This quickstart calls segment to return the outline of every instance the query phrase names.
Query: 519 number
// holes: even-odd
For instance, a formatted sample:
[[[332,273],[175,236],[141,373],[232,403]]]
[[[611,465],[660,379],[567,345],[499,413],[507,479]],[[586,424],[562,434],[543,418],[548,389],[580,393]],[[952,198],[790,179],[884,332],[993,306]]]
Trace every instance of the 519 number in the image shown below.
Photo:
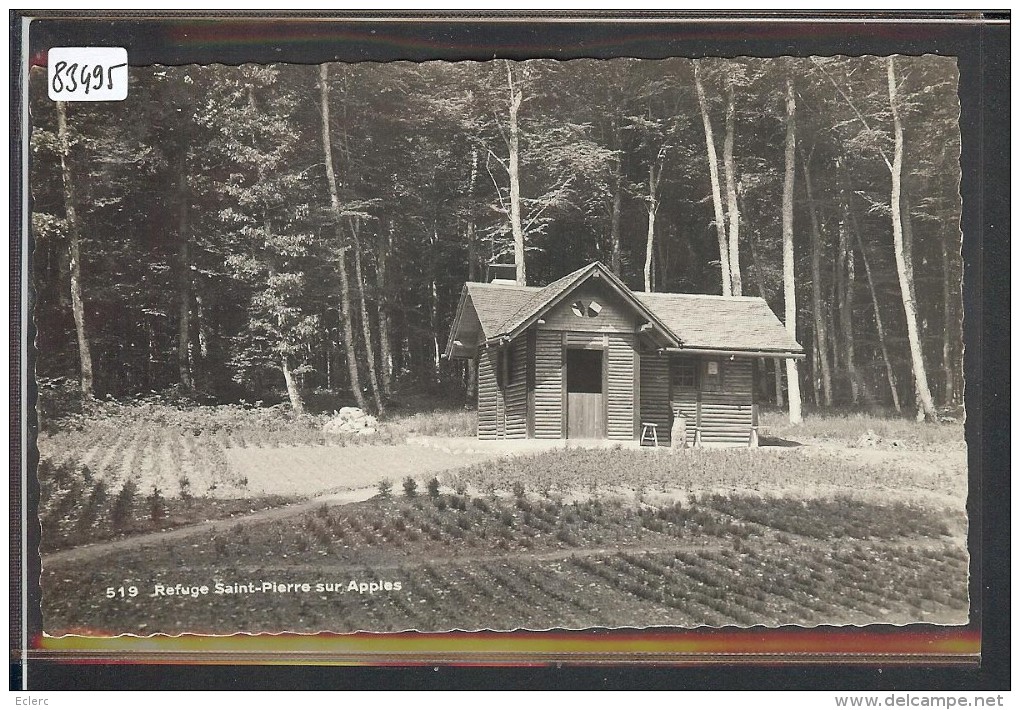
[[[137,596],[139,592],[136,586],[130,585],[132,586],[108,587],[106,589],[105,596],[110,599],[117,598],[132,598]]]

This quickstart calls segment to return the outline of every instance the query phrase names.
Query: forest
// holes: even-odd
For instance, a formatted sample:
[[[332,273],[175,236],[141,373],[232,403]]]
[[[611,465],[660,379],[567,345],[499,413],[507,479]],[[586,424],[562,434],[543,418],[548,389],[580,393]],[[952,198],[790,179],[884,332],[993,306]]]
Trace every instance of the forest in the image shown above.
[[[485,280],[488,263],[514,264],[518,283],[541,286],[595,259],[604,262],[634,290],[762,296],[809,353],[805,362],[768,367],[762,397],[800,417],[800,408],[874,409],[934,420],[963,401],[959,74],[954,58],[928,56],[455,62],[131,67],[129,97],[123,102],[67,104],[48,100],[44,70],[32,74],[30,179],[35,373],[40,390],[91,400],[157,395],[193,402],[287,402],[297,413],[342,401],[383,414],[408,392],[425,391],[463,399],[474,387],[472,365],[440,358],[461,287],[467,280]]]

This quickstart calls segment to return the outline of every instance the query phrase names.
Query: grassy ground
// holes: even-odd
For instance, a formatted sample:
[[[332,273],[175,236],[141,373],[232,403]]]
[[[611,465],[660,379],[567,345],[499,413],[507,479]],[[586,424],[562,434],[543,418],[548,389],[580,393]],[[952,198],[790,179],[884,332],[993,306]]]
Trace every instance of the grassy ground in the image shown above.
[[[960,449],[964,447],[964,425],[962,420],[939,424],[924,423],[920,424],[909,418],[900,416],[881,416],[863,413],[819,413],[806,415],[801,424],[790,424],[787,413],[776,411],[768,411],[761,414],[759,431],[762,436],[804,443],[832,442],[852,447],[885,448],[902,448],[930,450],[934,448]]]

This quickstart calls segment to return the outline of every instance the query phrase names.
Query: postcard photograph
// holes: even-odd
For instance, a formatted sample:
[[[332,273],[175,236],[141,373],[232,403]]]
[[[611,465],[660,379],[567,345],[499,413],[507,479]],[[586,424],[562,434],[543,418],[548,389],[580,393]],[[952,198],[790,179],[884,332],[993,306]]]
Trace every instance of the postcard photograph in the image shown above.
[[[54,101],[46,66],[30,72],[30,313],[34,329],[43,630],[50,636],[632,628],[801,627],[969,623],[970,603],[964,393],[959,72],[953,56],[861,56],[130,66],[126,99],[100,102]]]

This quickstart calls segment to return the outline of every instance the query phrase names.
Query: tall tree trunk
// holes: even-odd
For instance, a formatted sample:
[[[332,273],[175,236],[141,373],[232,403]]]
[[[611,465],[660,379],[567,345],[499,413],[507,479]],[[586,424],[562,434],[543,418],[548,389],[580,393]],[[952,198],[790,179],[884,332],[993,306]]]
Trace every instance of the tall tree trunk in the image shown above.
[[[861,253],[870,294],[875,315],[876,327],[894,408],[898,412],[902,411],[894,373],[888,350],[884,328],[879,307],[879,303],[869,262],[859,230],[855,229],[854,231],[858,247]]]
[[[647,223],[646,248],[644,267],[644,292],[649,292],[653,291],[652,272],[652,266],[654,243],[655,220],[658,205],[656,199],[658,177],[656,169],[656,161],[653,160],[649,166],[648,187],[648,193],[646,197]]]
[[[749,243],[754,270],[755,279],[760,297],[767,302],[767,295],[764,278],[756,247],[756,241],[752,233]],[[779,360],[772,360],[772,366],[775,383],[775,403],[777,407],[781,408],[785,406],[782,381],[782,370],[779,364]]]
[[[329,92],[329,64],[321,64],[319,69],[320,106],[322,121],[322,139],[327,180],[331,204],[331,216],[336,233],[338,253],[337,265],[341,283],[341,317],[344,333],[344,343],[350,378],[351,389],[359,407],[365,410],[366,402],[361,388],[357,355],[355,349],[350,296],[350,286],[346,263],[346,241],[343,228],[341,210],[334,166],[330,125]]]
[[[613,198],[611,211],[610,252],[610,267],[614,274],[622,276],[621,232],[622,192],[622,159],[618,156],[614,161],[613,184]]]
[[[355,277],[358,287],[360,313],[369,381],[376,407],[377,413],[381,415],[385,413],[384,401],[376,369],[374,340],[365,295],[366,283],[363,276],[362,261],[362,252],[360,242],[359,228],[356,222],[351,225],[354,246],[355,262]]]
[[[198,340],[200,358],[204,361],[208,359],[209,355],[207,324],[204,315],[203,299],[200,290],[196,289],[194,294],[195,304],[196,327]],[[202,372],[201,367],[198,372]]]
[[[468,282],[478,281],[478,250],[474,212],[474,191],[477,178],[478,166],[478,148],[472,148],[471,169],[469,174],[468,197],[469,201],[466,228],[466,238],[468,250]],[[465,385],[466,395],[469,401],[475,397],[477,385],[477,359],[470,358],[465,361]]]
[[[792,79],[786,78],[786,117],[785,170],[782,219],[785,322],[786,330],[794,340],[797,336],[796,319],[797,311],[793,240],[793,202],[795,182],[795,168],[796,132],[795,117],[796,107],[794,89]],[[789,418],[791,423],[799,424],[802,420],[800,386],[796,359],[789,358],[786,360]]]
[[[431,352],[432,368],[433,375],[438,375],[441,362],[441,352],[438,339],[439,328],[438,323],[438,294],[435,259],[433,259],[430,266],[429,299],[429,314],[430,336],[428,340],[429,344],[428,348]],[[434,255],[438,241],[438,227],[434,218],[430,247],[430,252]]]
[[[180,383],[185,390],[190,391],[194,389],[194,381],[192,369],[191,318],[192,284],[190,251],[188,179],[186,165],[186,147],[181,145],[178,172],[178,307],[179,311],[178,326],[178,343],[177,354]]]
[[[926,374],[917,323],[917,317],[909,268],[905,258],[901,197],[904,141],[898,106],[894,58],[890,56],[887,60],[887,72],[890,106],[893,118],[894,138],[894,154],[891,172],[891,192],[890,201],[895,255],[902,299],[906,319],[912,366],[919,407],[917,417],[919,421],[927,418],[933,421],[938,421]]]
[[[811,225],[812,304],[812,309],[821,375],[821,382],[825,407],[831,407],[833,402],[831,369],[827,346],[828,338],[821,289],[821,261],[822,241],[820,225],[814,200],[809,162],[802,148],[800,152]]]
[[[81,267],[80,238],[80,226],[77,214],[76,185],[70,163],[70,139],[67,126],[66,103],[60,101],[56,103],[65,213],[69,240],[69,252],[70,288],[72,312],[75,325],[80,361],[80,379],[83,398],[87,400],[94,398],[94,384],[93,369],[90,346],[87,334],[83,301]]]
[[[728,95],[726,125],[726,132],[724,142],[724,166],[726,175],[727,209],[729,232],[728,236],[729,240],[728,248],[729,268],[732,286],[732,295],[742,296],[742,279],[739,260],[739,236],[740,218],[737,189],[737,180],[733,152],[735,125],[735,112],[734,89],[732,82],[728,86]]]
[[[508,169],[510,185],[510,213],[511,226],[514,242],[514,250],[516,269],[516,281],[518,285],[527,285],[525,258],[525,238],[522,224],[519,167],[519,135],[518,114],[522,101],[522,91],[515,81],[511,61],[505,60],[510,95],[509,110],[509,154]]]
[[[281,354],[281,365],[284,376],[289,399],[293,410],[297,414],[303,414],[305,410],[303,400],[298,386],[290,367],[288,356],[285,354]]]
[[[381,240],[378,248],[377,257],[376,279],[378,292],[377,309],[377,317],[379,325],[380,349],[380,354],[382,369],[382,385],[384,393],[388,398],[392,393],[394,368],[391,339],[389,297],[387,275],[388,260],[393,247],[393,233],[394,229],[392,219],[388,224],[386,236]]]
[[[467,261],[468,281],[476,281],[478,277],[478,249],[476,232],[474,194],[478,171],[478,148],[472,148],[471,157],[471,165],[468,180],[467,197],[468,203],[466,221],[465,237],[467,245]]]
[[[851,400],[854,405],[860,404],[860,383],[855,361],[855,347],[853,329],[853,310],[855,269],[853,249],[849,241],[847,220],[844,213],[839,223],[839,260],[840,288],[838,301],[840,316],[840,325],[843,338],[843,359],[851,390]]]
[[[725,218],[723,209],[718,166],[718,160],[707,103],[698,68],[698,61],[693,61],[696,89],[705,133],[716,229],[719,247],[722,289],[722,295],[732,295],[731,285],[732,279],[730,272]]]
[[[952,407],[956,402],[955,368],[953,362],[954,346],[953,337],[957,329],[953,323],[954,307],[953,291],[951,278],[952,270],[948,245],[947,228],[943,227],[940,231],[941,235],[941,247],[943,271],[943,338],[942,359],[944,382],[943,405]]]

